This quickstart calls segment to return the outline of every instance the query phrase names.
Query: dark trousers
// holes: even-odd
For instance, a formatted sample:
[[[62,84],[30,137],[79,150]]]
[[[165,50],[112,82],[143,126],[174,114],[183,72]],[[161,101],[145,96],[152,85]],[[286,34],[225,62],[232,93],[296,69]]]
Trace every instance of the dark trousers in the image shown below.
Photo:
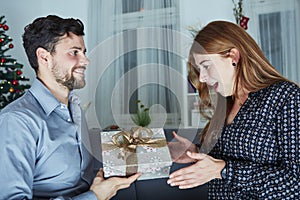
[[[190,189],[180,189],[176,186],[172,187],[167,184],[167,178],[163,178],[159,179],[154,179],[137,181],[128,188],[118,191],[116,196],[111,199],[116,200],[169,200],[167,199],[174,200],[207,200],[207,185],[200,186]],[[188,165],[185,165],[174,163],[171,168],[171,172]]]

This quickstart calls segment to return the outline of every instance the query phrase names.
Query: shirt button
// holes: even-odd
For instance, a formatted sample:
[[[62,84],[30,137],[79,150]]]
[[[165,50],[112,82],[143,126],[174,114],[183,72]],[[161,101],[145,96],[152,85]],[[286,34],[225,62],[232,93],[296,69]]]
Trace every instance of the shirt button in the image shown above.
[[[71,119],[69,118],[66,120],[69,122],[71,122]]]

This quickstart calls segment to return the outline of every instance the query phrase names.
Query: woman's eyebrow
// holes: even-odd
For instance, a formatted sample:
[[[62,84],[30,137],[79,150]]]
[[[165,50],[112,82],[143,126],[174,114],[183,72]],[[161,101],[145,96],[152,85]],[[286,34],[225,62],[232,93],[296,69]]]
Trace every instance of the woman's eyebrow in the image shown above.
[[[211,61],[207,59],[202,61],[198,64],[201,65],[205,62],[208,61]]]

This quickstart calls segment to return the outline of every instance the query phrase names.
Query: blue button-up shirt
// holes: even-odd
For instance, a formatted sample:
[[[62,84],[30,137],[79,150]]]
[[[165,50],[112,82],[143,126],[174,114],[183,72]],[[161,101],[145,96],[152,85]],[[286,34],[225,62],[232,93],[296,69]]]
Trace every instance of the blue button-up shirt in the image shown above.
[[[21,97],[4,108],[0,114],[0,180],[1,184],[0,189],[0,199],[47,199],[51,198],[62,199],[97,199],[94,194],[89,188],[94,176],[93,171],[93,160],[89,150],[91,149],[88,141],[88,132],[84,116],[79,106],[79,100],[72,91],[69,96],[69,108],[65,105],[59,102],[45,86],[40,81],[36,79],[29,90]]]

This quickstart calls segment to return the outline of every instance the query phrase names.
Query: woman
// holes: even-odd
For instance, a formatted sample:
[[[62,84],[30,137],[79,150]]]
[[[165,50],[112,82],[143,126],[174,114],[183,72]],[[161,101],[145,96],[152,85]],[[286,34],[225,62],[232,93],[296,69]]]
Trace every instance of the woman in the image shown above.
[[[251,36],[242,28],[235,24],[224,21],[214,21],[199,31],[190,50],[189,65],[189,79],[198,91],[201,102],[200,108],[203,114],[212,109],[214,114],[210,118],[209,122],[202,132],[200,140],[200,149],[186,139],[173,133],[178,142],[169,144],[174,161],[183,163],[190,162],[196,162],[192,165],[174,172],[170,176],[168,182],[171,186],[178,186],[183,189],[195,187],[208,182],[210,199],[299,199],[300,175],[300,93],[299,86],[280,75],[268,61],[259,47]],[[212,91],[218,97],[213,101]]]

